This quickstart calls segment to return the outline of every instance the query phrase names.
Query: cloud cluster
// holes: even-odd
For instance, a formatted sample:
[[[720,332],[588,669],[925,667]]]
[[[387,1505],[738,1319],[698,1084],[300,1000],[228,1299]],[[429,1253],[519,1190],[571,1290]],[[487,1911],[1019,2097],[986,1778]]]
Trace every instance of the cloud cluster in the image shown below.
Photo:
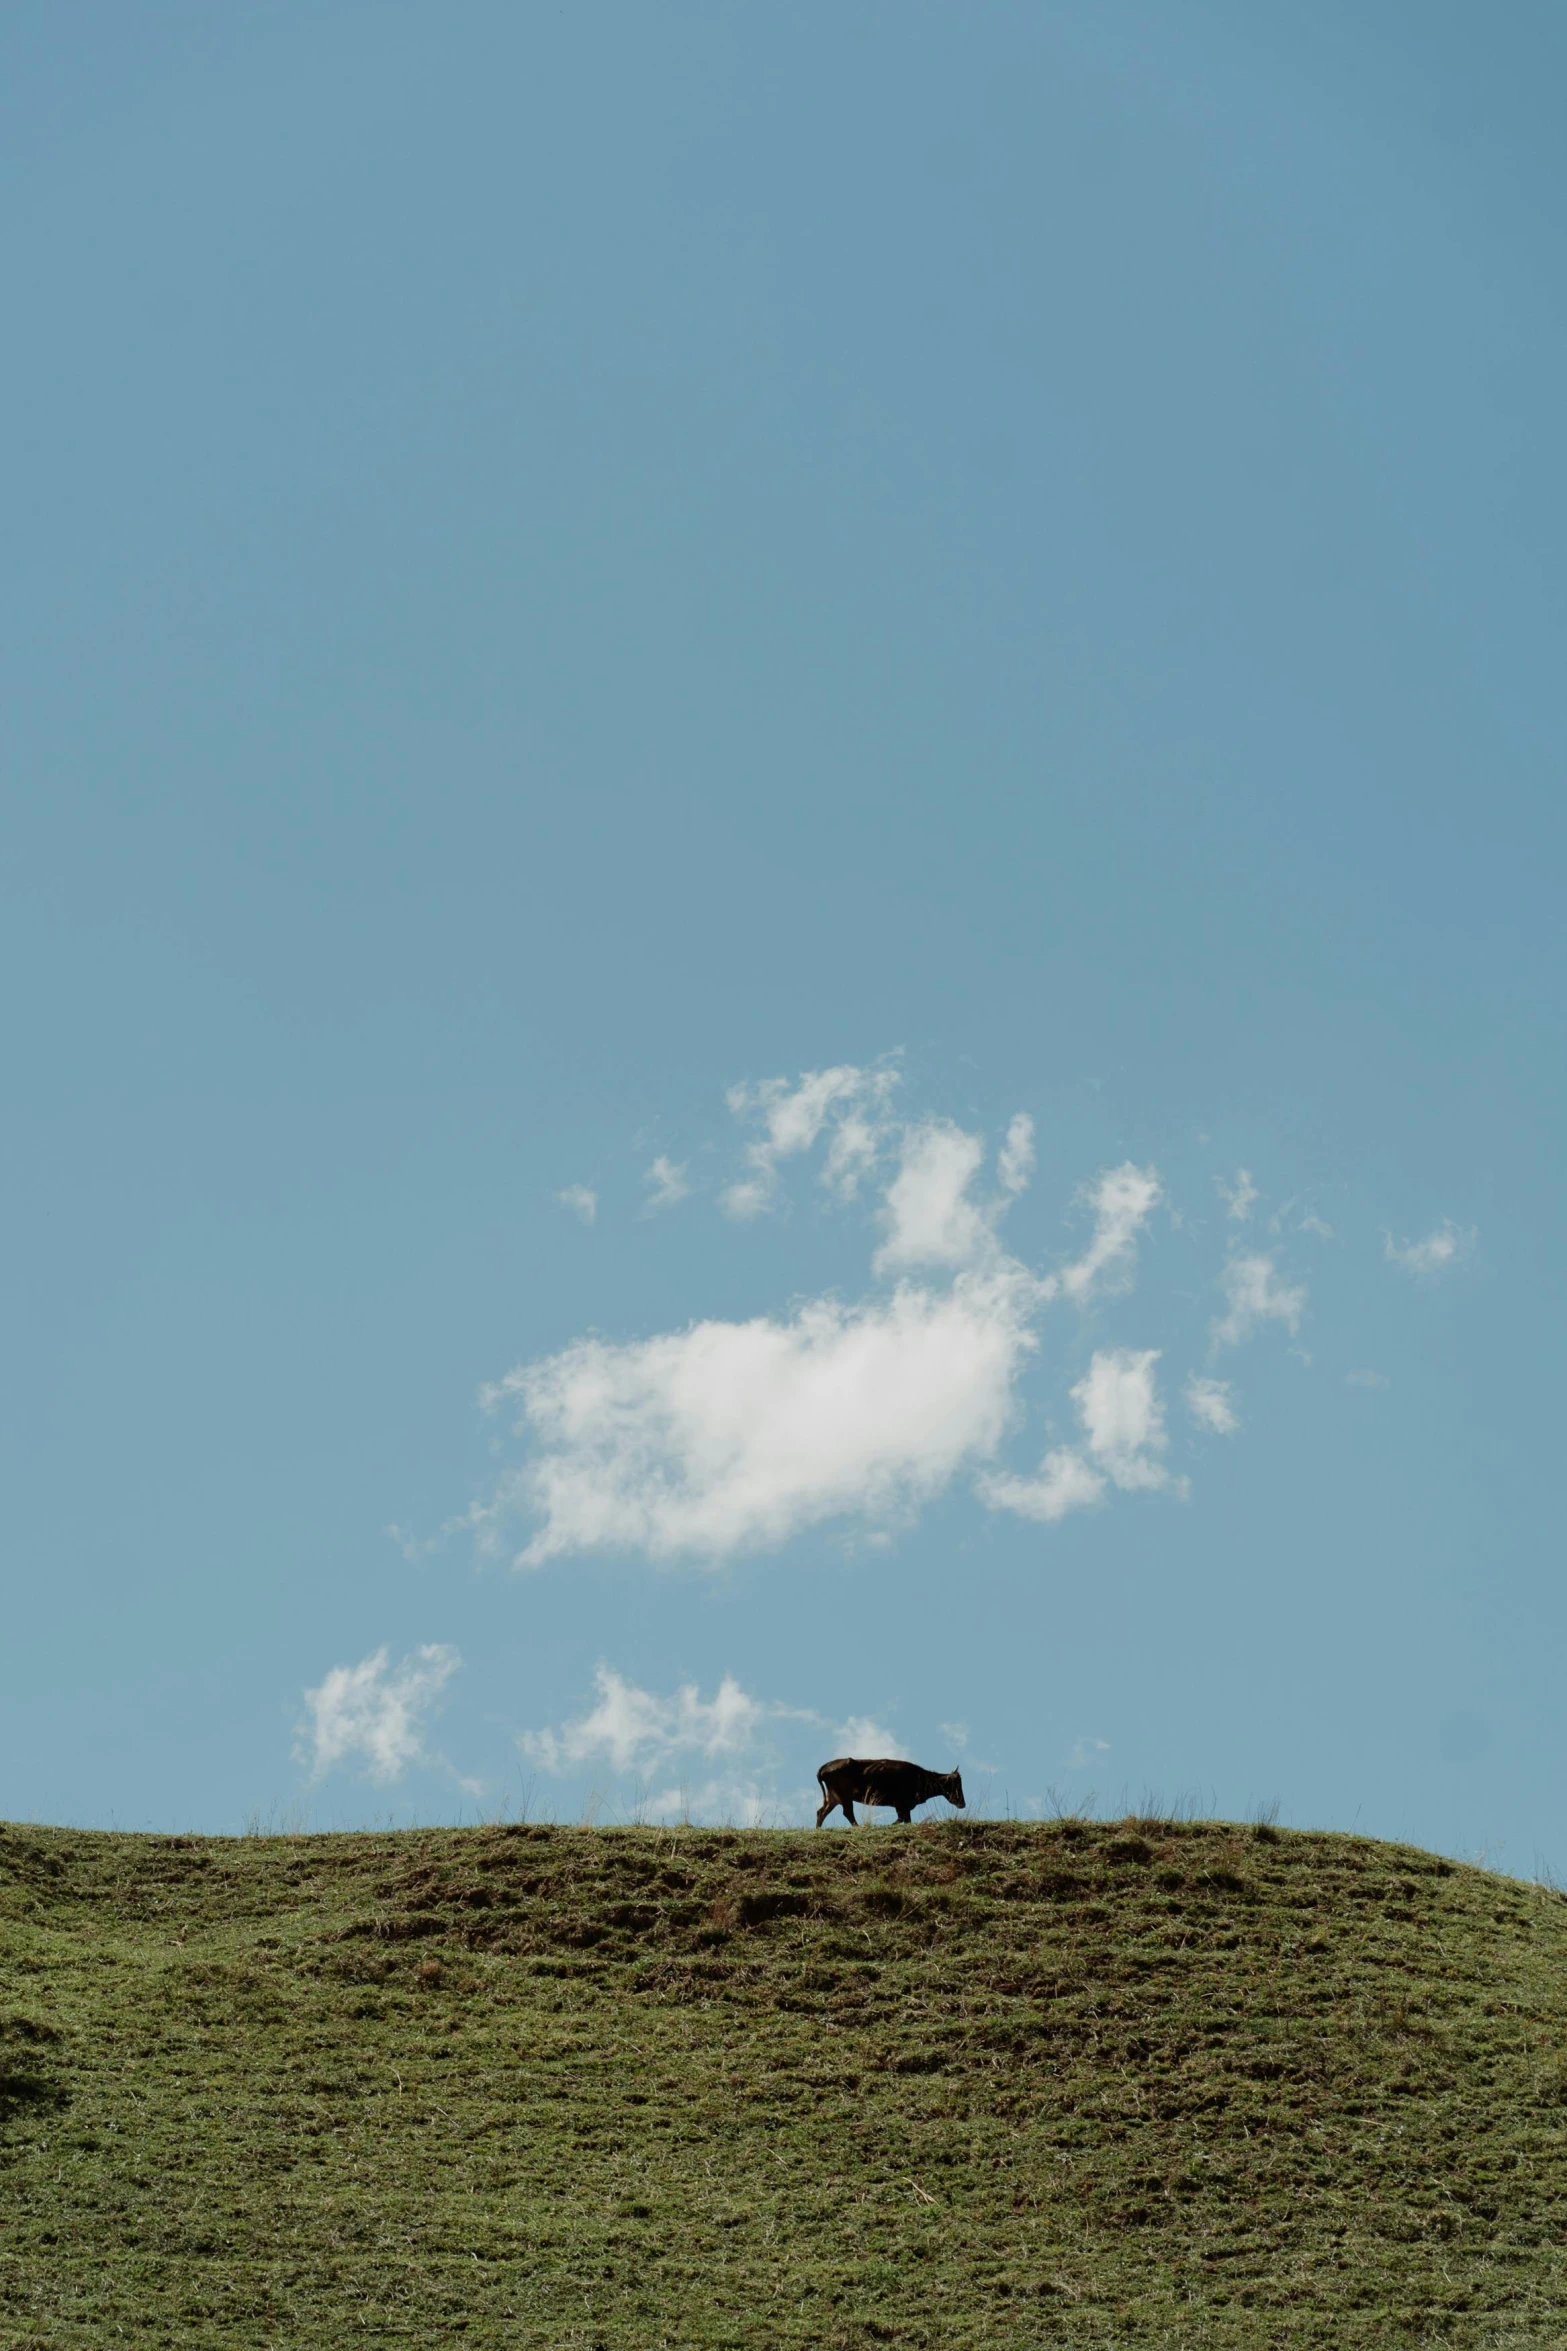
[[[1037,1141],[1028,1115],[1014,1114],[993,1157],[984,1138],[947,1118],[896,1114],[897,1069],[844,1065],[732,1087],[728,1105],[745,1132],[742,1168],[719,1197],[729,1218],[751,1221],[783,1208],[785,1164],[814,1154],[817,1184],[836,1205],[862,1200],[876,1232],[871,1285],[862,1297],[810,1296],[785,1313],[698,1321],[683,1329],[618,1341],[594,1334],[513,1370],[482,1393],[486,1409],[511,1415],[521,1460],[468,1515],[483,1548],[530,1567],[590,1550],[717,1564],[836,1521],[881,1529],[905,1521],[960,1476],[971,1476],[986,1505],[1049,1523],[1118,1491],[1185,1490],[1168,1465],[1169,1439],[1156,1379],[1157,1349],[1100,1345],[1070,1393],[1081,1431],[1024,1477],[1006,1471],[1001,1449],[1023,1417],[1023,1384],[1048,1308],[1063,1301],[1086,1312],[1131,1291],[1141,1244],[1165,1196],[1158,1170],[1129,1161],[1103,1170],[1076,1195],[1092,1226],[1080,1252],[1051,1268],[1030,1268],[1005,1242],[1004,1225],[1034,1173]],[[1224,1306],[1210,1333],[1216,1346],[1235,1346],[1269,1323],[1296,1329],[1306,1299],[1265,1254],[1236,1246],[1222,1273]],[[1232,1434],[1240,1425],[1224,1381],[1194,1378],[1185,1389],[1188,1412],[1209,1433]],[[646,1172],[650,1209],[671,1205],[689,1191],[685,1168],[659,1157]],[[1259,1194],[1244,1169],[1225,1193],[1235,1220],[1245,1222]]]
[[[829,1140],[821,1181],[840,1199],[852,1199],[880,1149],[897,1072],[887,1066],[869,1070],[845,1065],[806,1074],[796,1081],[776,1078],[729,1088],[728,1107],[738,1117],[760,1124],[761,1131],[746,1148],[747,1172],[721,1196],[725,1213],[745,1221],[775,1209],[781,1197],[779,1165],[783,1159],[812,1150],[825,1131]]]
[[[531,1763],[555,1777],[603,1770],[644,1779],[677,1778],[639,1793],[636,1807],[646,1817],[696,1816],[733,1819],[747,1824],[801,1809],[812,1766],[799,1761],[807,1732],[817,1757],[829,1751],[870,1755],[897,1751],[894,1736],[878,1721],[862,1715],[834,1725],[815,1710],[757,1697],[726,1673],[710,1700],[691,1682],[665,1696],[639,1686],[603,1662],[595,1671],[596,1702],[588,1712],[551,1729],[523,1731],[517,1743]],[[802,1785],[791,1800],[779,1797],[785,1741]]]
[[[336,1665],[318,1686],[305,1692],[306,1711],[297,1751],[315,1781],[334,1769],[357,1763],[371,1780],[384,1784],[397,1780],[409,1767],[428,1760],[424,1741],[427,1724],[461,1659],[454,1647],[430,1643],[413,1652],[393,1669],[384,1646],[355,1665]]]

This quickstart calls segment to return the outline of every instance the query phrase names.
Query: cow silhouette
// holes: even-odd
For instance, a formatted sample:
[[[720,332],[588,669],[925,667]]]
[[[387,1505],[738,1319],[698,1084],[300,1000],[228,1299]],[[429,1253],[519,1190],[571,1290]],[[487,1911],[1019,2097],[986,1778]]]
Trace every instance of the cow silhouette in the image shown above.
[[[823,1764],[817,1774],[824,1800],[816,1816],[816,1826],[820,1828],[834,1809],[841,1808],[849,1825],[857,1825],[854,1804],[894,1808],[899,1823],[909,1824],[913,1807],[941,1795],[958,1808],[967,1808],[959,1771],[933,1773],[909,1761],[888,1758],[868,1759],[841,1757]]]

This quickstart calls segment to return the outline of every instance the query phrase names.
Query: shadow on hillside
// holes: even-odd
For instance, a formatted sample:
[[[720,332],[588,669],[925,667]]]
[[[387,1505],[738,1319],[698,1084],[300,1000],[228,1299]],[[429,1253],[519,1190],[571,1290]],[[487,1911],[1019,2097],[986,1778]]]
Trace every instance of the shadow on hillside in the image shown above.
[[[0,2018],[0,2140],[8,2135],[13,2124],[67,2104],[67,2093],[47,2069],[50,2050],[60,2037],[56,2029],[26,2017]]]

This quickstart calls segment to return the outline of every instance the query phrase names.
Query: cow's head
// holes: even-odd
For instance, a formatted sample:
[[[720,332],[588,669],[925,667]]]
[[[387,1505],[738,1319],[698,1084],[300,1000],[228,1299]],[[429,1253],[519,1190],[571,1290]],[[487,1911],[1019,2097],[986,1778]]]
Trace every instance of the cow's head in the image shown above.
[[[946,1777],[944,1792],[949,1802],[958,1808],[966,1808],[966,1801],[963,1790],[960,1772],[955,1769]]]

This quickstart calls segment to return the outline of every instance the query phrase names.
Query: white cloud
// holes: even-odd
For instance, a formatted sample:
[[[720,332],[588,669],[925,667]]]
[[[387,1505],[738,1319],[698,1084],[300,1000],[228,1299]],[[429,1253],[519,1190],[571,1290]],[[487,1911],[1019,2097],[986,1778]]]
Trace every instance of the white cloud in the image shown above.
[[[1385,1392],[1392,1384],[1387,1376],[1371,1368],[1356,1368],[1345,1373],[1345,1383],[1353,1387],[1374,1392]]]
[[[1035,1166],[1034,1124],[1028,1114],[1019,1112],[1010,1121],[998,1160],[998,1175],[1003,1188],[1009,1194],[1020,1194],[1027,1186]]]
[[[644,1173],[643,1183],[651,1188],[644,1212],[650,1214],[676,1205],[687,1197],[691,1189],[685,1165],[672,1162],[667,1156],[659,1155]]]
[[[1084,1300],[1103,1275],[1113,1287],[1129,1287],[1138,1238],[1152,1211],[1163,1195],[1157,1171],[1128,1163],[1103,1173],[1086,1196],[1095,1211],[1095,1230],[1088,1248],[1081,1258],[1061,1271],[1060,1286],[1073,1299]]]
[[[932,1120],[905,1131],[898,1170],[886,1193],[887,1238],[876,1255],[875,1270],[880,1273],[924,1265],[958,1267],[972,1264],[994,1246],[991,1221],[966,1195],[985,1155],[980,1139],[945,1121]]]
[[[1167,1437],[1153,1368],[1159,1359],[1159,1350],[1106,1349],[1094,1352],[1087,1376],[1072,1389],[1086,1431],[1089,1450],[1117,1486],[1126,1489],[1158,1487],[1168,1482],[1168,1471],[1156,1457],[1166,1449]]]
[[[1233,1435],[1241,1425],[1234,1407],[1230,1382],[1194,1374],[1187,1381],[1184,1393],[1188,1410],[1197,1423],[1214,1435]]]
[[[598,1202],[596,1193],[586,1185],[575,1184],[555,1193],[556,1200],[569,1209],[586,1225],[592,1225],[596,1219]]]
[[[895,1755],[897,1751],[897,1738],[874,1718],[856,1715],[839,1726],[835,1736],[836,1752],[867,1758],[875,1758]]]
[[[384,1646],[355,1666],[334,1666],[317,1688],[305,1692],[306,1715],[299,1754],[310,1763],[312,1778],[357,1760],[375,1782],[392,1783],[411,1766],[426,1760],[424,1737],[426,1721],[462,1660],[452,1646],[432,1644],[419,1648],[392,1670]]]
[[[852,1109],[843,1112],[832,1129],[821,1181],[839,1199],[846,1202],[856,1197],[862,1180],[874,1166],[887,1132],[886,1123],[870,1112]]]
[[[1004,1261],[960,1275],[941,1292],[904,1284],[889,1297],[846,1307],[827,1297],[806,1303],[788,1320],[704,1321],[677,1333],[619,1344],[590,1337],[512,1374],[484,1394],[486,1404],[515,1401],[538,1451],[472,1518],[486,1549],[498,1549],[504,1525],[519,1508],[537,1511],[545,1522],[518,1556],[522,1566],[585,1550],[629,1549],[661,1562],[684,1556],[713,1561],[788,1538],[829,1518],[895,1519],[943,1488],[962,1465],[991,1456],[1011,1417],[1015,1381],[1035,1342],[1029,1323],[1037,1288],[1021,1267]]]
[[[805,1073],[798,1081],[776,1078],[730,1088],[726,1100],[736,1117],[759,1117],[763,1133],[747,1147],[748,1174],[726,1189],[721,1202],[727,1214],[744,1221],[773,1209],[779,1196],[778,1162],[785,1158],[812,1149],[829,1123],[834,1129],[823,1180],[842,1197],[852,1197],[862,1176],[876,1155],[886,1102],[897,1079],[893,1069],[868,1070],[842,1064],[826,1071]]]
[[[1290,1285],[1279,1278],[1272,1258],[1259,1252],[1232,1256],[1219,1279],[1226,1303],[1226,1313],[1212,1324],[1212,1337],[1218,1345],[1235,1345],[1247,1340],[1260,1325],[1271,1320],[1281,1321],[1293,1336],[1297,1328],[1309,1295],[1303,1285]]]
[[[1448,1270],[1471,1253],[1477,1239],[1477,1229],[1460,1229],[1449,1218],[1420,1241],[1395,1243],[1390,1232],[1384,1235],[1386,1259],[1416,1278],[1433,1278]]]
[[[724,1675],[712,1700],[703,1701],[695,1684],[683,1684],[672,1697],[664,1698],[627,1681],[611,1667],[601,1664],[594,1673],[599,1701],[588,1714],[555,1730],[522,1733],[519,1743],[532,1762],[554,1774],[602,1760],[619,1770],[664,1767],[676,1753],[687,1752],[711,1759],[745,1753],[772,1709],[745,1692],[732,1675]]]
[[[530,1761],[553,1776],[604,1771],[662,1782],[637,1794],[631,1807],[636,1817],[728,1819],[748,1825],[814,1810],[817,1791],[804,1785],[786,1802],[778,1792],[781,1736],[793,1748],[809,1733],[820,1753],[895,1754],[896,1738],[872,1717],[856,1716],[833,1727],[815,1710],[757,1698],[726,1673],[711,1700],[703,1698],[696,1683],[685,1683],[668,1697],[639,1686],[602,1662],[595,1672],[596,1702],[588,1712],[553,1729],[523,1732],[517,1742]],[[686,1773],[688,1764],[706,1775],[695,1780]]]
[[[980,1483],[981,1496],[991,1508],[1010,1510],[1020,1516],[1042,1522],[1055,1522],[1074,1509],[1093,1505],[1103,1497],[1106,1484],[1104,1477],[1093,1471],[1080,1455],[1067,1447],[1048,1452],[1036,1477],[1022,1477],[1010,1474],[987,1475]]]
[[[1110,1752],[1110,1743],[1098,1737],[1079,1737],[1074,1742],[1068,1758],[1069,1767],[1075,1769],[1087,1768],[1104,1755]]]
[[[1249,1170],[1241,1167],[1237,1172],[1234,1184],[1229,1186],[1221,1179],[1215,1179],[1217,1189],[1226,1202],[1228,1216],[1235,1221],[1244,1222],[1248,1220],[1260,1195]]]
[[[1094,1352],[1087,1375],[1071,1390],[1085,1433],[1087,1455],[1069,1448],[1051,1450],[1034,1478],[992,1474],[981,1481],[981,1494],[989,1504],[1038,1521],[1051,1522],[1102,1499],[1108,1481],[1125,1490],[1159,1488],[1172,1482],[1161,1456],[1168,1442],[1153,1369],[1159,1358],[1159,1350],[1106,1349]]]

